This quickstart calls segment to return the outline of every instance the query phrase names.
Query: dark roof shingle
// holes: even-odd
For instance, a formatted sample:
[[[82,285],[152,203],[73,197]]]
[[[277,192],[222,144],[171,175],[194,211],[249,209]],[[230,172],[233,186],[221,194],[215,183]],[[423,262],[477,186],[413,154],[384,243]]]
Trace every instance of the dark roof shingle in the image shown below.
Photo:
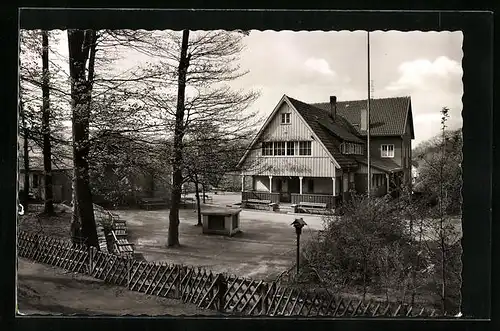
[[[318,108],[295,99],[288,97],[288,99],[299,113],[301,115],[341,167],[356,167],[357,163],[354,159],[341,153],[339,149],[340,139],[355,142],[363,142],[363,141],[338,124],[333,122],[329,116],[328,113]],[[333,135],[334,133],[338,138]]]
[[[381,170],[387,172],[399,171],[401,168],[398,164],[391,159],[387,158],[379,158],[372,155],[370,159],[371,167],[373,167]],[[354,159],[360,163],[367,165],[367,157],[358,155],[353,157],[355,158]]]
[[[404,135],[406,120],[410,104],[410,97],[395,97],[389,98],[372,99],[370,103],[370,116],[371,118],[370,135],[377,136],[387,136]],[[367,100],[361,100],[337,102],[337,114],[349,122],[354,128],[358,135],[365,136],[367,131],[361,131],[359,126],[361,117],[361,109],[367,109]],[[319,108],[326,112],[330,109],[330,103],[314,103],[315,108]]]

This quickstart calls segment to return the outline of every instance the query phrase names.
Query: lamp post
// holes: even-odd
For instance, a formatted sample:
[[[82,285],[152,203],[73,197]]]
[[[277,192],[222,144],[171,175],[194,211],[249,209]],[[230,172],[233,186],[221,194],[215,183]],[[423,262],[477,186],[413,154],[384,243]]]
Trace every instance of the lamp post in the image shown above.
[[[290,224],[295,227],[297,238],[296,245],[297,243],[296,262],[296,269],[297,275],[299,274],[299,270],[300,266],[299,267],[300,253],[300,237],[302,230],[302,228],[306,225],[307,225],[303,218],[296,218],[293,223]]]

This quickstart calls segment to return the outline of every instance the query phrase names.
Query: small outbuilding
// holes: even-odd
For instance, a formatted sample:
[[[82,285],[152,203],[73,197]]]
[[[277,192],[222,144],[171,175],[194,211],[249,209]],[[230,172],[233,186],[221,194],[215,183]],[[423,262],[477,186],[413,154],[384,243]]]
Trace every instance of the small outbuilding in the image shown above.
[[[201,212],[202,216],[203,232],[205,234],[216,234],[221,235],[232,236],[240,232],[240,222],[239,215],[242,209],[228,208],[221,208],[219,209],[215,209],[205,210]]]

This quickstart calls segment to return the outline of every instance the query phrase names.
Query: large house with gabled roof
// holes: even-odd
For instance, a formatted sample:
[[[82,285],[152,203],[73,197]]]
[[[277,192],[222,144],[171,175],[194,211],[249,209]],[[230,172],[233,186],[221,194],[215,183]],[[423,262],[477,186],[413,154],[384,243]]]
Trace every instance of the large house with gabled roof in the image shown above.
[[[242,179],[242,199],[263,199],[278,203],[325,202],[329,208],[334,208],[343,200],[347,199],[352,192],[365,193],[367,189],[368,172],[367,147],[367,100],[345,101],[338,101],[335,96],[330,96],[330,102],[322,103],[306,103],[284,95],[269,116],[239,163]],[[382,195],[404,184],[411,184],[411,142],[414,136],[411,101],[410,97],[370,99],[370,158],[372,178],[372,195]]]

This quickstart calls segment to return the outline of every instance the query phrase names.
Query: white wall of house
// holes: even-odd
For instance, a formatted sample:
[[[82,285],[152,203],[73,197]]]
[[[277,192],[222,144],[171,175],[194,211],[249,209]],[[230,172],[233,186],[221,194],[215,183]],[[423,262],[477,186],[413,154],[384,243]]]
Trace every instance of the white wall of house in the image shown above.
[[[255,176],[254,179],[254,190],[259,191],[265,191],[269,192],[269,177],[267,176]]]
[[[305,122],[296,111],[285,102],[284,102],[263,132],[261,137],[247,157],[244,167],[246,170],[242,173],[249,175],[255,174],[262,175],[286,176],[329,177],[335,176],[335,165],[327,150],[324,149],[319,141],[313,139],[313,133],[308,127]],[[262,156],[261,145],[262,141],[311,141],[311,156]],[[290,113],[290,124],[281,124],[281,116],[284,113]]]

